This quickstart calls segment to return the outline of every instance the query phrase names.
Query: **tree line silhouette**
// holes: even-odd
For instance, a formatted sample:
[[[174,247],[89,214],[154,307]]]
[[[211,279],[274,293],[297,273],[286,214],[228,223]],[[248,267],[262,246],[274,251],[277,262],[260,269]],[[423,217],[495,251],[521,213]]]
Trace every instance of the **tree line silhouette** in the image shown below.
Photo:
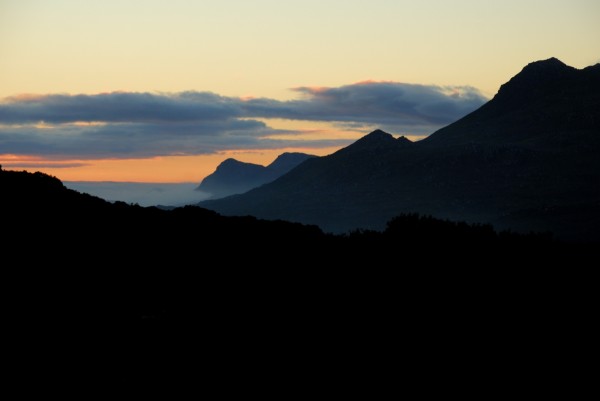
[[[131,385],[188,382],[193,372],[182,367],[180,360],[198,346],[218,369],[228,356],[245,352],[250,359],[260,356],[249,351],[258,346],[272,351],[302,337],[294,352],[297,357],[325,341],[320,335],[317,342],[313,330],[317,329],[339,346],[360,336],[372,339],[375,332],[382,343],[394,340],[397,324],[410,325],[409,336],[414,339],[432,338],[431,319],[449,327],[470,321],[473,316],[497,309],[493,294],[506,301],[503,292],[507,285],[527,286],[554,277],[548,263],[576,264],[594,250],[594,245],[560,243],[549,234],[498,232],[488,225],[446,221],[415,214],[400,215],[389,222],[384,232],[359,230],[343,235],[329,235],[317,227],[282,221],[269,221],[248,217],[225,217],[205,209],[190,206],[169,210],[107,201],[67,189],[57,178],[40,173],[7,171],[0,169],[3,269],[14,294],[8,311],[24,330],[21,334],[36,352],[60,349],[61,356],[73,355],[75,365],[108,364],[110,369],[92,375],[78,369],[68,371],[80,381],[92,385],[115,383]],[[64,382],[51,375],[53,384]]]

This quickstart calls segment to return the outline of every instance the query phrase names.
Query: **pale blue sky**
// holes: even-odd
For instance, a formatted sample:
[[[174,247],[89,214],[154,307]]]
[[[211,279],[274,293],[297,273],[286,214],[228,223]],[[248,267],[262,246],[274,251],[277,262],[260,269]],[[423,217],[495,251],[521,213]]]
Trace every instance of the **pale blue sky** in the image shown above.
[[[159,91],[206,90],[230,96],[266,96],[282,99],[294,96],[287,88],[299,86],[337,86],[369,79],[441,85],[473,85],[490,97],[499,86],[529,62],[554,56],[575,67],[584,67],[600,60],[600,0],[455,0],[451,1],[417,0],[252,0],[0,0],[0,97],[20,93],[134,91]]]

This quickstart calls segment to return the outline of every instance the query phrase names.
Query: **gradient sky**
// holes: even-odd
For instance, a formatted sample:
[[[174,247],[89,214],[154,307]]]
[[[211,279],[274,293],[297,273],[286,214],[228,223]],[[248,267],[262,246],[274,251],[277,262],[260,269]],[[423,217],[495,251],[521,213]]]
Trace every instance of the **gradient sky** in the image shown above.
[[[227,157],[266,164],[286,149],[326,155],[377,127],[418,139],[472,111],[495,94],[499,87],[530,62],[555,56],[577,69],[600,62],[600,2],[596,0],[455,0],[451,1],[353,0],[213,0],[101,0],[0,0],[0,163],[6,168],[42,170],[65,180],[97,180],[163,182],[199,181]]]

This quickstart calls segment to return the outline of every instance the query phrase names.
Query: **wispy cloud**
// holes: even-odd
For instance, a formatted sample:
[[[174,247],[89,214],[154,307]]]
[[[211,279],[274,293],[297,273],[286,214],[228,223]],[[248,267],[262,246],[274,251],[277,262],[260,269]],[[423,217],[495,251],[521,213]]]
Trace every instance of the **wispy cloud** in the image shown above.
[[[335,122],[384,125],[398,130],[424,134],[431,133],[432,128],[450,123],[481,106],[487,100],[477,89],[470,87],[447,87],[420,85],[391,82],[372,82],[371,81],[333,88],[321,87],[301,87],[292,89],[303,95],[305,99],[282,102],[266,99],[257,99],[247,102],[250,114],[263,117],[284,118],[300,120],[329,121]]]
[[[19,168],[26,169],[30,168],[34,169],[47,168],[65,168],[82,167],[88,165],[87,163],[71,162],[61,162],[47,163],[41,162],[37,163],[33,162],[20,162],[18,163],[3,163],[2,166],[4,168]]]
[[[334,88],[302,87],[293,89],[301,95],[301,99],[286,101],[264,98],[236,98],[205,92],[157,93],[126,93],[120,92],[91,95],[69,95],[63,94],[15,96],[0,101],[0,153],[41,155],[45,157],[58,158],[78,157],[82,159],[148,157],[162,155],[184,155],[210,153],[230,149],[273,148],[300,145],[306,147],[329,146],[343,144],[334,138],[306,141],[294,137],[304,131],[275,129],[258,120],[271,118],[306,121],[325,121],[356,129],[365,126],[378,126],[393,132],[417,135],[428,134],[476,109],[487,100],[473,87],[444,87],[385,82],[363,82]]]
[[[52,123],[85,122],[92,121],[116,123],[147,123],[219,121],[242,116],[242,112],[236,105],[240,99],[223,97],[213,93],[203,92],[186,92],[170,94],[112,92],[104,94],[88,95],[71,95],[57,94],[33,96],[32,95],[11,97],[6,99],[0,106],[0,123],[35,123],[41,121]]]

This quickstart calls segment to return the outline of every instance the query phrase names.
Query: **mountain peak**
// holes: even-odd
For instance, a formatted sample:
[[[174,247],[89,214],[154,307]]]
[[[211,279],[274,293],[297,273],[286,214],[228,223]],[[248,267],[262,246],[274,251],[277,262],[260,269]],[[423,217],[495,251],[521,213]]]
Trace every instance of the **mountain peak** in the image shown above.
[[[229,158],[220,163],[216,169],[215,172],[204,178],[197,189],[210,193],[214,197],[221,197],[244,192],[256,187],[272,181],[289,171],[304,161],[310,158],[317,157],[309,154],[288,152],[279,155],[273,163],[266,167],[261,165],[239,161],[233,158]]]
[[[525,66],[522,71],[510,80],[509,83],[518,78],[522,80],[524,79],[540,81],[545,81],[549,79],[554,79],[562,77],[578,70],[575,68],[567,65],[558,59],[553,57],[548,59],[532,62]]]
[[[567,65],[558,59],[553,57],[548,59],[532,62],[525,66],[519,74],[514,78],[521,77],[521,78],[525,77],[530,80],[545,81],[549,79],[554,79],[562,77],[577,70],[576,68]]]
[[[380,129],[376,129],[376,130],[370,133],[363,137],[363,139],[366,138],[392,138],[394,137],[390,134]]]
[[[267,167],[269,170],[274,172],[278,175],[282,175],[303,162],[308,159],[312,158],[317,156],[298,152],[286,152],[281,154],[269,165]]]
[[[216,170],[218,171],[230,173],[233,172],[237,173],[251,169],[255,171],[260,170],[265,168],[264,166],[252,163],[243,162],[233,158],[228,158],[222,162],[218,165]]]
[[[227,158],[229,159],[226,159],[222,162],[221,162],[219,166],[223,166],[239,164],[244,163],[236,159],[232,158]]]
[[[506,83],[501,86],[497,96],[504,97],[509,97],[522,100],[528,96],[534,93],[541,88],[545,88],[552,85],[556,82],[570,77],[579,71],[575,68],[567,65],[553,57],[548,59],[533,62],[524,67],[521,72],[512,78]]]
[[[581,70],[567,65],[554,57],[546,60],[538,61],[529,64],[502,86],[496,96],[482,107],[454,123],[441,129],[427,138],[424,143],[435,144],[484,143],[505,146],[509,143],[519,146],[535,147],[536,149],[554,146],[561,141],[562,146],[575,143],[575,133],[590,132],[597,132],[600,120],[600,114],[597,107],[600,90],[600,68],[588,67]],[[596,135],[581,141],[587,145],[598,140]],[[558,133],[571,133],[567,137]]]
[[[407,143],[413,144],[412,142],[404,137],[397,138],[382,130],[378,129],[364,136],[345,148],[342,149],[335,153],[346,154],[352,154],[366,152],[370,153],[384,151],[396,148]]]
[[[378,129],[331,155],[304,164],[287,176],[241,196],[204,204],[220,213],[235,215],[253,215],[260,218],[285,219],[319,225],[326,231],[343,231],[357,229],[381,229],[394,214],[418,212],[422,214],[500,224],[505,228],[530,231],[555,231],[558,236],[585,239],[600,238],[600,187],[600,134],[600,67],[593,66],[581,70],[566,66],[555,58],[530,64],[504,86],[496,97],[468,115],[422,140],[413,143]]]
[[[365,146],[376,145],[382,145],[391,144],[395,142],[394,137],[390,134],[378,129],[361,138],[355,142],[355,145]]]
[[[299,159],[297,158],[304,159],[314,157],[313,155],[297,152],[285,152],[276,157],[278,158],[276,158],[271,164],[272,165],[276,163],[292,159]]]
[[[542,69],[568,69],[572,68],[567,65],[560,60],[554,57],[544,60],[540,60],[529,63],[528,65],[524,67],[524,70],[533,68]]]

